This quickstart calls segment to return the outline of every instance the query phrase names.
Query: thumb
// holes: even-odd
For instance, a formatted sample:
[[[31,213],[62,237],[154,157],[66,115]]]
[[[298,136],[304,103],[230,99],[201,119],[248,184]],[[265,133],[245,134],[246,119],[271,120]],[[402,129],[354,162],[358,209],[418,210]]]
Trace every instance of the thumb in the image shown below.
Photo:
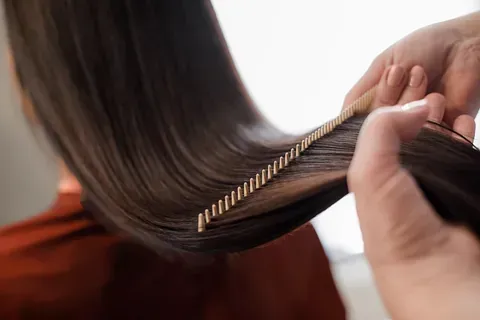
[[[427,119],[429,111],[429,107],[436,103],[443,103],[437,99],[431,99],[414,102],[403,107],[379,108],[367,118],[360,132],[355,153],[347,175],[349,190],[354,193],[360,225],[364,240],[366,254],[372,266],[376,263],[396,263],[403,259],[410,259],[414,256],[426,254],[433,246],[431,242],[443,224],[421,192],[414,179],[399,163],[399,154],[401,143],[409,141],[416,136]]]

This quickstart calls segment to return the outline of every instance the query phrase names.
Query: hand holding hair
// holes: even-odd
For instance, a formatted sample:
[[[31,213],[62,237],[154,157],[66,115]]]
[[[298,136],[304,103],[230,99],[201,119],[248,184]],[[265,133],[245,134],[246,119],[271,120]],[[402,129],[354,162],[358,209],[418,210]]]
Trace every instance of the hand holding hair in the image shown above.
[[[439,95],[430,95],[426,100],[426,104],[410,109],[398,107],[381,108],[372,113],[365,122],[360,132],[356,150],[347,177],[349,188],[355,196],[359,220],[363,235],[366,255],[371,265],[379,290],[392,318],[397,320],[422,319],[478,319],[480,291],[480,244],[471,232],[462,227],[446,224],[435,211],[425,197],[412,175],[400,165],[399,156],[401,144],[414,139],[430,115],[440,113],[445,106],[445,99]],[[471,127],[473,118],[463,120],[465,125]],[[458,127],[454,130],[462,132],[462,128]]]

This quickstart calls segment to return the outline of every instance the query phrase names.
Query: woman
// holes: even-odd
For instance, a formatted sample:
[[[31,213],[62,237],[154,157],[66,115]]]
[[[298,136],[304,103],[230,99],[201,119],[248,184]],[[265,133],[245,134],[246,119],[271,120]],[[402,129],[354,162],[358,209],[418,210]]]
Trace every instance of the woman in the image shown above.
[[[279,241],[235,256],[217,256],[210,260],[171,255],[168,247],[154,251],[131,240],[140,232],[134,229],[107,231],[116,216],[105,217],[101,224],[80,203],[81,193],[88,189],[87,197],[104,192],[107,184],[123,185],[124,181],[109,172],[99,172],[93,177],[86,177],[84,171],[70,172],[71,168],[90,167],[92,161],[106,161],[99,155],[112,147],[112,142],[125,141],[125,150],[139,144],[146,144],[153,149],[164,137],[154,130],[143,132],[145,139],[135,140],[132,132],[146,129],[136,126],[137,121],[147,122],[159,112],[164,112],[164,128],[183,115],[173,103],[185,98],[182,91],[194,94],[199,107],[215,105],[218,86],[231,83],[233,92],[219,92],[225,95],[217,112],[225,112],[225,97],[237,97],[228,101],[233,106],[241,102],[242,95],[236,95],[238,80],[227,73],[212,73],[211,65],[217,70],[232,70],[232,63],[207,48],[226,45],[219,36],[213,12],[209,2],[173,1],[94,1],[45,2],[4,0],[14,63],[27,109],[31,107],[34,118],[46,131],[62,158],[63,177],[59,187],[59,199],[51,210],[22,223],[5,228],[0,235],[0,262],[2,266],[0,277],[1,302],[0,315],[6,319],[26,318],[87,319],[123,318],[226,319],[344,319],[345,314],[332,280],[327,261],[313,229],[308,226]],[[425,76],[419,86],[408,86],[403,81],[396,101],[406,102],[420,98],[425,94],[427,81]],[[146,183],[125,184],[126,194],[146,192],[140,189]],[[204,62],[193,65],[181,64],[192,55]],[[183,134],[200,133],[194,122]],[[152,177],[137,175],[132,178],[143,183]],[[168,176],[163,175],[165,187],[162,191],[168,194]],[[103,138],[96,144],[91,142],[93,133]],[[113,106],[103,109],[98,107],[100,103]],[[128,129],[119,134],[117,125]],[[172,35],[181,34],[180,43]],[[414,75],[412,67],[404,73]],[[386,87],[385,94],[390,95],[392,90]],[[97,179],[98,184],[84,183]],[[387,75],[380,81],[389,83]],[[151,77],[161,73],[163,78]],[[403,91],[415,93],[399,95]],[[180,20],[183,28],[177,29]]]

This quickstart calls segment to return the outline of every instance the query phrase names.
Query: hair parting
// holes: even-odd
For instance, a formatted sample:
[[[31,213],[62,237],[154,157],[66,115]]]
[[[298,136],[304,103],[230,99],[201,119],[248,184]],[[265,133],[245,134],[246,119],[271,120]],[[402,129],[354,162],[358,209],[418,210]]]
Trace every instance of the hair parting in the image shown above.
[[[35,115],[58,154],[81,183],[86,196],[85,208],[104,224],[160,252],[167,250],[200,253],[235,252],[259,246],[295,230],[348,194],[346,175],[373,91],[335,118],[311,133],[299,136],[288,135],[275,128],[256,108],[237,72],[210,1],[170,0],[157,1],[137,0],[58,1],[54,0],[3,0],[12,55],[22,88],[31,100]],[[465,225],[480,237],[480,152],[473,147],[440,132],[425,127],[414,141],[402,145],[400,157],[403,166],[409,170],[441,217],[452,223]]]

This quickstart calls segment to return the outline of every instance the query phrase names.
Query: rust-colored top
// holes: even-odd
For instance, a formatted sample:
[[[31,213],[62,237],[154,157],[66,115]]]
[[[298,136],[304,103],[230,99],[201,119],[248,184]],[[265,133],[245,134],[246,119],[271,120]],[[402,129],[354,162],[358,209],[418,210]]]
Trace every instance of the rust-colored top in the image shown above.
[[[151,319],[254,320],[312,319],[345,320],[345,312],[330,273],[329,264],[315,232],[310,225],[269,245],[240,254],[218,257],[213,263],[192,265],[184,260],[174,261],[157,255],[145,248],[110,234],[95,222],[81,206],[79,195],[62,194],[50,210],[33,218],[0,230],[0,319]]]

